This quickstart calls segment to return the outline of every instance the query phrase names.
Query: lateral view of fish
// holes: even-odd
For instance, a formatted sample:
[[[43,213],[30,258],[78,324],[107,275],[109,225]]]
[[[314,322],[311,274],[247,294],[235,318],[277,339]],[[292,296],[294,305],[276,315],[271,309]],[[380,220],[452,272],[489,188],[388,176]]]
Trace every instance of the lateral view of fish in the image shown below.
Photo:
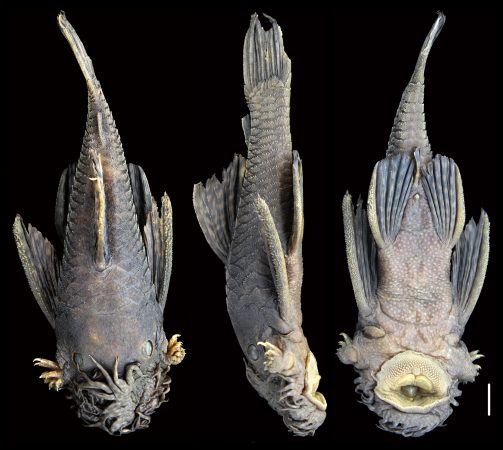
[[[266,16],[273,26],[265,32],[255,13],[245,38],[243,60],[245,95],[250,113],[242,121],[248,152],[248,158],[236,154],[228,168],[224,170],[221,183],[215,176],[207,180],[205,187],[200,183],[194,186],[193,200],[197,218],[208,243],[225,265],[226,279],[227,309],[240,345],[246,357],[246,374],[250,383],[278,414],[282,416],[287,427],[298,436],[312,435],[325,419],[326,400],[317,390],[320,378],[315,357],[310,350],[301,326],[302,320],[300,299],[302,279],[303,197],[302,166],[298,153],[292,150],[289,119],[291,70],[290,61],[284,50],[281,29],[273,18]]]
[[[170,387],[169,369],[171,365],[180,363],[186,353],[176,334],[168,341],[163,330],[163,317],[172,265],[172,212],[168,195],[163,195],[160,216],[142,167],[126,163],[118,131],[91,62],[82,43],[63,13],[58,16],[59,27],[71,46],[86,80],[88,91],[88,114],[85,134],[79,160],[65,169],[61,177],[56,203],[55,222],[58,235],[64,243],[64,254],[60,260],[51,244],[34,226],[25,227],[19,214],[15,219],[14,234],[20,258],[33,293],[39,305],[55,332],[57,341],[56,361],[39,358],[35,359],[35,365],[48,369],[40,376],[51,388],[68,390],[77,407],[77,414],[86,425],[99,427],[111,434],[122,434],[148,427],[151,415],[165,400]]]
[[[337,355],[343,363],[352,364],[360,376],[355,381],[363,402],[380,417],[379,428],[406,436],[420,436],[443,424],[460,394],[459,383],[474,381],[480,367],[472,362],[482,356],[476,351],[469,352],[461,339],[465,327],[479,297],[487,268],[489,248],[489,219],[483,210],[478,225],[472,218],[466,225],[463,191],[460,173],[453,159],[439,155],[433,158],[427,135],[423,109],[425,64],[432,45],[446,20],[440,12],[422,47],[413,75],[402,96],[391,133],[385,158],[376,164],[371,179],[366,212],[359,199],[355,211],[349,193],[343,199],[343,211],[348,264],[359,313],[357,329],[352,340],[346,334]]]

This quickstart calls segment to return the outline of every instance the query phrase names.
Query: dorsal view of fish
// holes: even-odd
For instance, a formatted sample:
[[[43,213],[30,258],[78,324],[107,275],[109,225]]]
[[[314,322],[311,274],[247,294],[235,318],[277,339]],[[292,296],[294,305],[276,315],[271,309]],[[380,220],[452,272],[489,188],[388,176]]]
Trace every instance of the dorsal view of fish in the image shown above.
[[[403,94],[393,125],[385,159],[378,162],[372,174],[366,212],[359,200],[355,211],[349,193],[344,196],[343,211],[348,264],[359,313],[357,329],[352,340],[346,334],[337,355],[342,362],[353,365],[359,376],[355,381],[363,402],[380,417],[379,425],[382,429],[406,436],[420,436],[443,424],[452,411],[451,405],[457,405],[456,397],[460,395],[459,384],[474,381],[479,368],[473,361],[482,356],[476,351],[469,352],[461,338],[481,291],[487,267],[489,248],[489,219],[483,210],[478,223],[471,219],[466,225],[463,190],[459,169],[452,159],[441,155],[433,157],[427,135],[423,108],[425,67],[428,54],[445,21],[445,16],[440,12],[423,45],[412,77]]]
[[[76,405],[78,415],[86,425],[99,427],[112,434],[122,434],[148,427],[150,416],[166,398],[170,385],[169,371],[171,365],[180,363],[185,353],[177,334],[168,341],[163,329],[163,317],[172,264],[172,213],[168,195],[163,195],[160,216],[155,200],[151,195],[147,179],[141,167],[126,163],[118,131],[91,62],[82,43],[63,13],[59,13],[58,24],[75,55],[86,80],[88,91],[88,112],[85,134],[78,162],[69,166],[62,174],[57,195],[55,223],[58,234],[64,244],[63,257],[59,258],[50,242],[33,226],[25,226],[19,214],[15,219],[14,234],[20,258],[32,291],[39,305],[55,332],[57,341],[56,361],[37,358],[34,364],[47,369],[41,376],[50,388],[68,390]]]
[[[265,32],[256,13],[252,18],[244,43],[243,62],[245,95],[250,114],[243,118],[242,123],[248,151],[247,159],[237,154],[228,168],[224,170],[221,183],[215,176],[195,186],[193,198],[195,211],[202,230],[210,246],[225,265],[226,279],[227,308],[234,330],[246,359],[246,374],[250,383],[275,411],[280,414],[289,430],[299,436],[312,435],[325,419],[326,402],[322,394],[317,391],[320,378],[315,357],[310,350],[301,326],[302,318],[300,301],[302,278],[303,199],[302,166],[298,153],[292,150],[290,130],[290,92],[291,70],[290,61],[284,50],[281,30],[274,19],[267,16],[272,28]]]

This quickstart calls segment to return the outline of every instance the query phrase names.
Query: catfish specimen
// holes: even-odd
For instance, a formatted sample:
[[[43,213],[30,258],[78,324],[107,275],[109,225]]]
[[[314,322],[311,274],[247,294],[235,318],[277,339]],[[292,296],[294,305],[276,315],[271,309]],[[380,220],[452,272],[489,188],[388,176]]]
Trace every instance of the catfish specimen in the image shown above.
[[[423,45],[412,77],[403,94],[391,132],[386,157],[375,166],[371,179],[366,212],[359,199],[355,213],[350,195],[346,194],[343,201],[343,212],[348,263],[359,313],[357,329],[353,340],[345,335],[337,354],[342,362],[353,365],[358,374],[356,391],[361,393],[362,401],[380,417],[379,428],[406,436],[420,436],[443,424],[460,394],[459,383],[474,381],[480,367],[472,362],[482,356],[476,351],[469,352],[461,339],[465,327],[479,297],[487,267],[489,247],[489,222],[487,214],[482,210],[478,225],[472,218],[466,226],[463,190],[459,169],[452,159],[439,155],[433,157],[427,135],[423,109],[425,64],[432,45],[446,20],[440,12]]]
[[[291,71],[289,59],[284,50],[281,31],[275,20],[267,16],[272,25],[268,31],[264,31],[255,13],[245,38],[243,55],[244,90],[250,114],[243,118],[242,123],[248,151],[247,159],[237,154],[228,168],[224,170],[221,183],[215,176],[207,180],[205,187],[200,183],[194,186],[193,200],[195,211],[202,230],[210,246],[226,266],[226,279],[227,309],[240,345],[246,357],[246,375],[251,384],[273,409],[283,416],[284,423],[295,434],[301,436],[312,435],[325,419],[326,400],[317,390],[320,378],[315,357],[310,350],[301,326],[302,319],[300,299],[302,279],[303,198],[302,164],[297,152],[292,150],[289,120]]]
[[[79,160],[64,170],[60,180],[56,203],[55,222],[58,235],[64,244],[63,257],[59,258],[50,242],[34,227],[24,225],[20,215],[16,217],[13,229],[19,255],[32,291],[39,305],[55,332],[57,341],[56,361],[40,358],[34,359],[35,365],[48,369],[40,376],[51,388],[68,390],[77,407],[77,413],[86,425],[99,427],[111,434],[122,434],[148,427],[151,415],[165,400],[170,387],[169,369],[171,365],[180,363],[185,353],[177,334],[168,341],[163,330],[163,317],[172,265],[172,213],[170,201],[165,193],[162,199],[160,216],[142,167],[126,163],[118,131],[91,62],[82,43],[63,13],[58,15],[58,24],[74,53],[86,80],[88,91],[88,111],[86,128]]]

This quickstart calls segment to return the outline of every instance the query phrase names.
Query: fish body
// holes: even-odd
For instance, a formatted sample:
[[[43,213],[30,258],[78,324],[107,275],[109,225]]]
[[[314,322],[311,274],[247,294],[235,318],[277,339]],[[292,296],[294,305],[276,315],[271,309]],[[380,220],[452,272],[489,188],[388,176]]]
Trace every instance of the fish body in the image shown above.
[[[469,352],[461,339],[466,324],[479,297],[487,267],[489,247],[489,219],[483,210],[478,225],[472,218],[466,225],[462,182],[458,167],[452,159],[441,155],[433,157],[427,135],[424,114],[424,71],[428,54],[445,21],[445,16],[440,12],[423,45],[412,77],[403,94],[394,122],[385,159],[376,164],[371,180],[366,211],[359,199],[355,211],[350,195],[346,194],[343,201],[344,224],[349,268],[359,312],[357,329],[353,339],[345,335],[337,354],[342,362],[353,365],[359,376],[355,381],[363,402],[380,417],[379,425],[382,429],[407,436],[420,436],[444,423],[461,393],[458,387],[460,383],[474,381],[480,367],[472,362],[480,357],[477,351]]]
[[[71,46],[86,80],[88,91],[88,111],[86,129],[78,162],[64,170],[59,184],[55,217],[57,232],[64,245],[63,257],[59,259],[50,243],[31,225],[25,226],[20,216],[15,217],[14,234],[20,257],[34,295],[55,332],[57,344],[56,361],[37,358],[35,364],[50,369],[41,375],[51,388],[68,390],[76,403],[78,415],[87,425],[100,427],[112,434],[123,434],[148,426],[152,412],[164,401],[170,385],[169,368],[183,359],[184,351],[176,335],[168,341],[163,329],[163,315],[171,270],[172,244],[172,213],[168,195],[163,195],[160,216],[142,167],[126,163],[118,131],[91,62],[77,34],[62,12],[58,17],[59,27]]]
[[[325,399],[317,390],[319,378],[316,362],[301,328],[302,318],[300,302],[300,293],[302,281],[302,243],[303,227],[302,166],[298,153],[292,150],[290,127],[290,61],[284,51],[281,30],[274,19],[268,17],[272,25],[270,30],[264,32],[257,15],[253,15],[245,40],[243,59],[245,96],[250,113],[242,121],[248,151],[246,159],[238,154],[224,172],[221,183],[214,175],[204,185],[200,183],[194,187],[194,208],[203,232],[209,244],[225,265],[227,308],[237,338],[246,357],[246,376],[254,387],[283,418],[287,427],[297,435],[310,435],[324,421],[326,404]]]

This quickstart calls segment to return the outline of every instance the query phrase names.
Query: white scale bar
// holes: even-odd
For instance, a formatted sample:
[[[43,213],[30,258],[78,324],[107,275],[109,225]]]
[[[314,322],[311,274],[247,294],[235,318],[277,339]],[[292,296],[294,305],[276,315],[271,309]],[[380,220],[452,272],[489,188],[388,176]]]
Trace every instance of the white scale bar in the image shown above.
[[[491,416],[491,385],[492,384],[488,383],[487,392],[487,415],[490,416]]]

